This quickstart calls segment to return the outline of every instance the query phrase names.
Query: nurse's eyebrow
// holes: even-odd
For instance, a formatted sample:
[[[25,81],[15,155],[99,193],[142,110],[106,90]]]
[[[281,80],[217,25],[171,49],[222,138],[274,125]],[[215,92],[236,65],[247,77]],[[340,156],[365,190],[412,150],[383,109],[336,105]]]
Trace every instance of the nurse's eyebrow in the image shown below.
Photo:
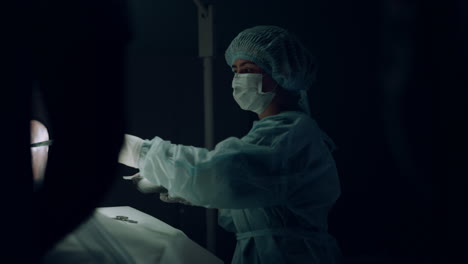
[[[244,62],[239,65],[240,67],[246,65],[247,64],[251,64],[256,66],[256,64],[252,62],[248,61],[247,61],[245,62]],[[236,65],[232,65],[233,70],[234,68],[238,68],[237,67]]]

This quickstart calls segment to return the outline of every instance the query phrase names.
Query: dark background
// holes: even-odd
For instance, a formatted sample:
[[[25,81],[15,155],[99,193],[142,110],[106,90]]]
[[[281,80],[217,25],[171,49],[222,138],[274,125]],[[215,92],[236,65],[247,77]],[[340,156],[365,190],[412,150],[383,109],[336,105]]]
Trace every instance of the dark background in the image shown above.
[[[242,136],[247,132],[254,117],[240,110],[232,99],[230,85],[232,74],[224,59],[224,52],[232,39],[245,28],[257,25],[279,25],[296,34],[319,60],[318,83],[309,93],[313,116],[321,126],[336,142],[338,149],[335,155],[342,185],[342,195],[331,214],[330,231],[338,239],[348,263],[450,263],[461,251],[461,242],[451,238],[459,237],[461,218],[455,217],[465,205],[451,177],[457,169],[438,171],[437,143],[439,122],[461,117],[464,107],[457,97],[466,93],[465,79],[467,60],[466,17],[467,5],[461,1],[423,1],[417,2],[393,1],[211,1],[215,9],[215,52],[214,83],[215,136],[217,142],[229,136]],[[203,146],[203,110],[202,61],[197,56],[197,8],[191,0],[176,0],[163,2],[143,0],[129,2],[134,32],[128,55],[128,80],[126,117],[128,121],[127,132],[148,139],[156,135],[178,144]],[[204,209],[161,203],[156,196],[145,196],[136,191],[126,182],[118,180],[102,205],[129,205],[151,214],[183,231],[204,246]],[[234,243],[233,236],[219,229],[217,255],[229,263]]]
[[[456,100],[448,111],[442,98],[447,95],[449,100],[455,100],[449,91],[467,88],[462,85],[466,72],[466,23],[466,4],[461,2],[348,1],[213,1],[215,11],[215,52],[214,83],[215,134],[216,143],[229,136],[242,136],[247,132],[254,117],[240,110],[232,99],[230,82],[232,74],[224,59],[224,51],[234,37],[245,28],[257,25],[279,25],[295,33],[316,56],[319,62],[318,83],[309,93],[313,116],[338,145],[338,150],[335,154],[342,184],[342,195],[331,214],[329,231],[337,237],[348,263],[450,263],[461,247],[460,241],[450,239],[453,234],[462,231],[449,225],[463,221],[448,215],[459,212],[464,206],[447,175],[438,173],[436,151],[438,118],[445,119],[444,110],[454,117],[463,114]],[[202,61],[197,56],[197,9],[193,2],[186,0],[167,1],[130,1],[134,35],[128,52],[127,132],[148,139],[156,135],[178,144],[203,146],[203,114]],[[130,184],[118,179],[102,206],[129,205],[149,213],[183,231],[200,244],[204,246],[204,210],[183,205],[165,204],[155,196],[145,196],[134,190]],[[217,255],[229,263],[234,244],[233,236],[218,229]]]
[[[466,226],[465,179],[468,174],[462,170],[467,157],[464,124],[466,120],[467,66],[467,18],[468,4],[464,1],[325,1],[253,1],[240,0],[236,1],[213,1],[215,12],[215,56],[214,79],[215,143],[229,136],[243,136],[256,117],[239,109],[231,95],[231,72],[224,60],[224,51],[234,37],[245,28],[257,25],[279,25],[294,33],[319,60],[318,82],[309,93],[313,116],[339,147],[335,155],[342,185],[342,194],[330,216],[330,232],[338,239],[347,263],[466,263]],[[177,144],[203,146],[203,108],[202,61],[198,58],[197,11],[195,4],[189,0],[156,1],[140,0],[128,2],[130,38],[123,77],[117,70],[116,80],[125,79],[124,100],[125,132],[149,139],[156,135]],[[128,205],[154,216],[183,231],[196,242],[205,247],[204,209],[182,205],[162,203],[155,195],[142,195],[119,176],[134,172],[120,165],[110,188],[97,206],[113,206]],[[217,256],[230,263],[235,241],[234,236],[218,228]],[[99,11],[104,21],[113,10],[103,7]],[[114,98],[110,91],[108,99]]]

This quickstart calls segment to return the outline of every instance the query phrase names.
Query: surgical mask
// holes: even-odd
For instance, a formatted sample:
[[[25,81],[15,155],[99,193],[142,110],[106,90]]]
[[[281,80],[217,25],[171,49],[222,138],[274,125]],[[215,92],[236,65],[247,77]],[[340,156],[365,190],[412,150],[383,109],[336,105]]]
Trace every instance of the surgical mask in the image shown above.
[[[275,92],[262,92],[262,85],[263,75],[254,73],[246,73],[240,74],[236,73],[233,79],[232,84],[233,92],[233,96],[235,100],[241,108],[241,109],[256,112],[254,113],[260,114],[264,112],[275,96]]]

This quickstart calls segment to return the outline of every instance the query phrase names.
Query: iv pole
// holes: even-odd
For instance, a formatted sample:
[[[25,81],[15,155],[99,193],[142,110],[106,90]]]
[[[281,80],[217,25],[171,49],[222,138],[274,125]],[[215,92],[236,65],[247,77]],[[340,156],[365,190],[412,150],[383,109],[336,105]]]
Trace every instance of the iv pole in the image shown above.
[[[205,147],[211,151],[214,147],[214,134],[213,99],[213,57],[214,53],[213,26],[213,6],[203,4],[201,0],[194,0],[194,2],[197,6],[198,10],[198,33],[199,57],[203,59],[203,74],[204,96],[204,139]],[[206,244],[208,250],[215,254],[216,248],[216,236],[217,214],[217,209],[206,209]]]

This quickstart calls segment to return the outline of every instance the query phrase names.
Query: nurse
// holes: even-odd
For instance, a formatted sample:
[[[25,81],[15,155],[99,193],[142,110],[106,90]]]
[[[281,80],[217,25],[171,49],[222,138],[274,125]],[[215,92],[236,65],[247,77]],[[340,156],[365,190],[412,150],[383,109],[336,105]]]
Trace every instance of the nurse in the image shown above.
[[[234,99],[242,109],[258,113],[259,120],[254,122],[250,131],[242,138],[230,137],[217,144],[213,150],[174,144],[157,137],[147,141],[131,135],[125,135],[125,142],[119,157],[119,162],[140,170],[141,177],[155,185],[165,187],[171,197],[178,197],[193,205],[219,209],[219,224],[227,230],[236,233],[237,243],[232,263],[337,263],[341,253],[335,240],[327,231],[327,221],[328,213],[340,195],[340,184],[332,154],[333,142],[322,132],[314,119],[310,115],[306,91],[312,86],[315,78],[316,66],[314,59],[298,40],[284,29],[274,26],[257,26],[243,31],[231,42],[225,53],[226,62],[234,73],[232,84]]]

